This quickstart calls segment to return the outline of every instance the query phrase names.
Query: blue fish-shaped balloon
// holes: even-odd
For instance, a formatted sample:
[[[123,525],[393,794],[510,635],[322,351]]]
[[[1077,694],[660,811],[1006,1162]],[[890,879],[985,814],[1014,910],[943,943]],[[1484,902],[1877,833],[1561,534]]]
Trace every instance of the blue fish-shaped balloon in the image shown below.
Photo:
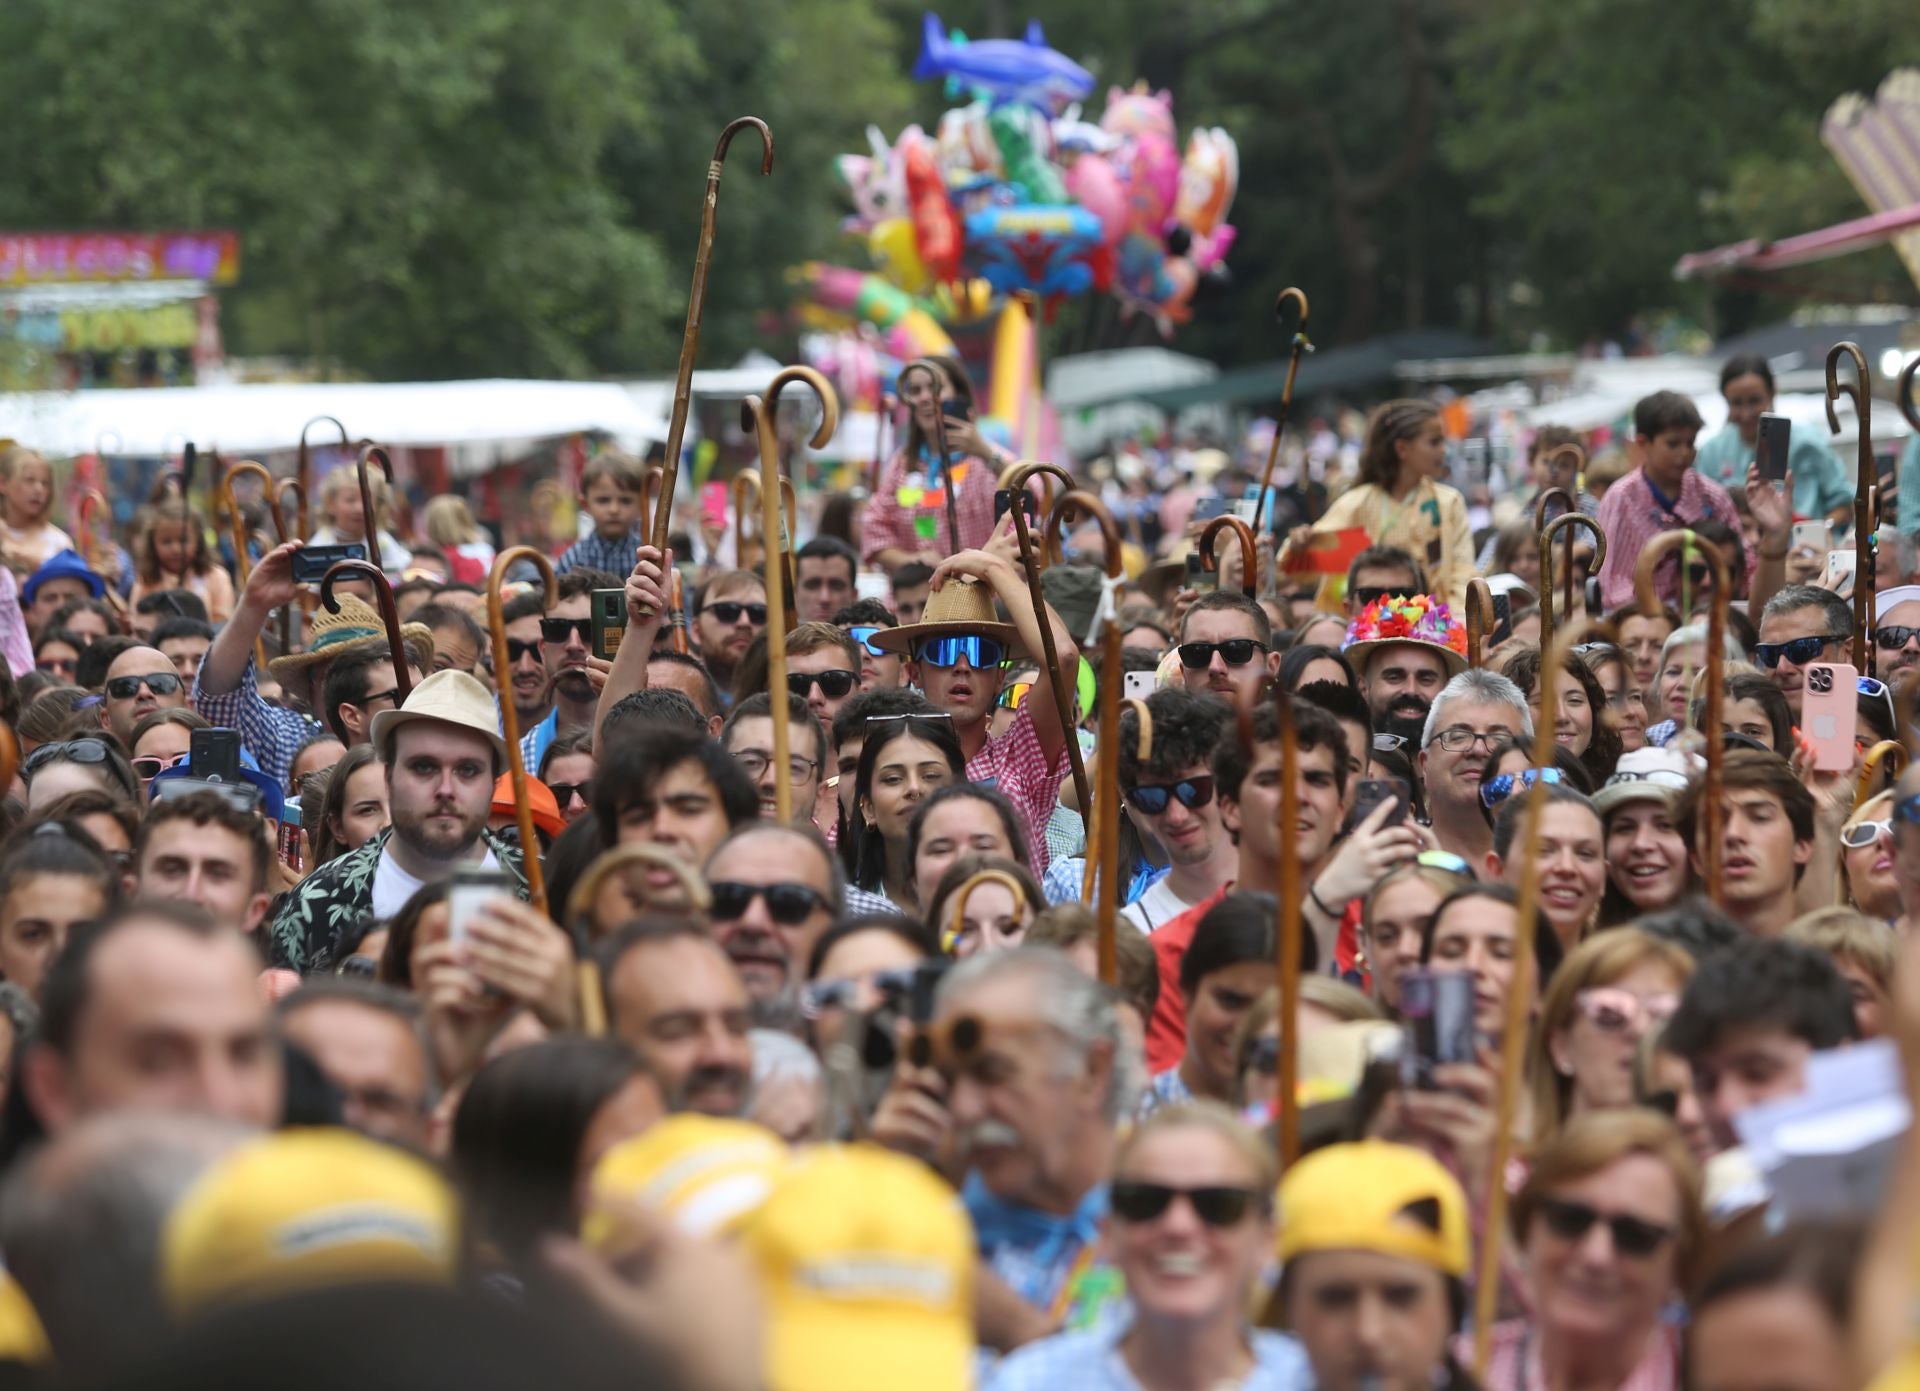
[[[999,101],[1021,101],[1054,113],[1072,101],[1083,100],[1094,90],[1094,77],[1084,68],[1047,46],[1038,20],[1030,22],[1025,40],[969,40],[963,43],[951,42],[939,18],[929,11],[923,18],[923,46],[912,75],[917,81],[949,77],[967,86],[987,92]]]

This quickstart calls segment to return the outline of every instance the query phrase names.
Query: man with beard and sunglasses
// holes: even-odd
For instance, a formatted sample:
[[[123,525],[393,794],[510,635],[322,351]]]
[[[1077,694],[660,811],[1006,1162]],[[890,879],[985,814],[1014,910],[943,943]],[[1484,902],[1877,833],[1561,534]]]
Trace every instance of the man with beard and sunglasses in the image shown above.
[[[802,1025],[798,986],[815,942],[844,912],[845,887],[838,860],[822,838],[810,829],[757,822],[732,832],[707,861],[704,872],[712,898],[710,917],[714,938],[732,963],[751,999],[755,1024],[796,1031]]]
[[[1760,619],[1753,660],[1785,695],[1796,723],[1801,719],[1806,667],[1816,662],[1849,662],[1848,644],[1853,634],[1852,610],[1847,600],[1828,590],[1812,585],[1791,585],[1779,590],[1767,601]]]
[[[540,652],[545,678],[552,695],[552,707],[540,722],[523,730],[520,745],[524,766],[537,769],[546,749],[558,735],[593,730],[598,699],[610,664],[591,655],[591,592],[597,589],[621,589],[624,580],[598,570],[576,569],[558,579],[558,603],[543,612],[539,620]]]
[[[1466,668],[1464,628],[1442,599],[1423,595],[1409,599],[1389,595],[1371,602],[1351,620],[1342,648],[1360,677],[1360,688],[1372,712],[1376,731],[1397,735],[1410,744],[1419,739],[1434,701],[1449,679]]]
[[[1232,705],[1257,697],[1279,668],[1282,655],[1273,649],[1271,619],[1258,603],[1235,591],[1215,591],[1196,600],[1182,618],[1176,649],[1180,657],[1182,682],[1188,691],[1216,696]]]
[[[1899,585],[1881,590],[1875,597],[1875,618],[1872,636],[1878,651],[1877,675],[1890,686],[1899,687],[1920,665],[1920,585]]]

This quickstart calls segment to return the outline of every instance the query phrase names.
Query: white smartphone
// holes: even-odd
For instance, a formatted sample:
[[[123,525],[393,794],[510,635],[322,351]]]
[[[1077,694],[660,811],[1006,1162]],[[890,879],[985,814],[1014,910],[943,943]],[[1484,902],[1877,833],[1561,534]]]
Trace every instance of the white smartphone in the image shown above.
[[[1804,551],[1823,556],[1832,550],[1832,523],[1822,520],[1796,522],[1792,526],[1790,540],[1790,552]]]
[[[462,868],[455,871],[450,878],[448,892],[448,940],[458,948],[465,946],[470,923],[481,906],[493,897],[512,895],[514,884],[512,876],[503,871]]]
[[[1125,672],[1123,679],[1123,697],[1145,699],[1155,691],[1155,673],[1146,671]]]
[[[1844,598],[1851,598],[1855,579],[1857,558],[1855,550],[1851,547],[1832,549],[1827,556],[1827,562],[1822,584]]]

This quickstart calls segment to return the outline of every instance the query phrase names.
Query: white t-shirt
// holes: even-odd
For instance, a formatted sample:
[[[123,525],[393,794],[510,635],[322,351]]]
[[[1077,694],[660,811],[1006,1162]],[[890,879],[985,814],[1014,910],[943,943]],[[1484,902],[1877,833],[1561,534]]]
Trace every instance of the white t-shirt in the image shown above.
[[[1154,883],[1134,902],[1121,907],[1120,914],[1148,934],[1193,906],[1176,895],[1169,886],[1170,876],[1165,876]]]
[[[425,882],[413,876],[401,867],[394,858],[390,844],[382,849],[372,884],[371,909],[375,921],[390,919]],[[500,862],[490,847],[485,850],[484,859],[473,867],[485,870],[499,870]]]

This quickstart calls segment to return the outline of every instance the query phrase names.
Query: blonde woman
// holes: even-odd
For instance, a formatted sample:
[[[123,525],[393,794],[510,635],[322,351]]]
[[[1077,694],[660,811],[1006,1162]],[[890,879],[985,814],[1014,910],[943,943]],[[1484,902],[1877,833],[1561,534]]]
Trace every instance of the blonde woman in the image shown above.
[[[1787,937],[1825,951],[1848,986],[1853,1002],[1855,1020],[1862,1040],[1879,1037],[1886,1032],[1892,1007],[1891,996],[1899,938],[1886,921],[1837,905],[1805,914],[1787,927]]]
[[[1890,924],[1900,916],[1900,903],[1894,871],[1893,793],[1887,790],[1858,805],[1843,824],[1840,833],[1840,889],[1843,902],[1871,918]]]
[[[1366,531],[1373,546],[1397,546],[1421,561],[1435,593],[1460,612],[1468,580],[1474,575],[1476,556],[1464,498],[1457,490],[1438,481],[1446,469],[1446,438],[1439,407],[1428,401],[1406,399],[1386,402],[1371,415],[1355,485],[1333,501],[1314,529],[1323,533],[1358,527]]]
[[[496,552],[476,522],[463,498],[453,495],[439,495],[430,500],[424,511],[424,528],[428,539],[446,555],[452,580],[461,584],[484,585]]]
[[[355,464],[341,464],[328,473],[320,485],[318,508],[324,522],[315,529],[309,544],[318,545],[366,543],[367,533],[363,502],[358,485],[358,473]],[[368,467],[369,486],[377,516],[379,564],[396,582],[411,562],[411,552],[392,535],[392,490],[378,467]]]

